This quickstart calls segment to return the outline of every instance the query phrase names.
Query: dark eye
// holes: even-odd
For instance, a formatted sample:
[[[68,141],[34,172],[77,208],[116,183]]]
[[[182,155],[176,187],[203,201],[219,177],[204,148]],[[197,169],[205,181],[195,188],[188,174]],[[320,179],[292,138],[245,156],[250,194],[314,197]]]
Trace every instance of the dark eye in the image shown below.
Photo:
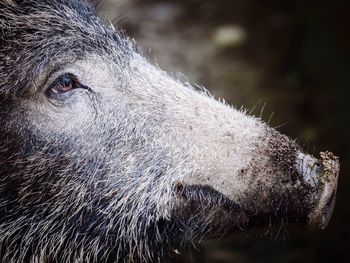
[[[57,98],[58,96],[61,97],[61,95],[65,95],[69,93],[74,90],[81,88],[85,89],[89,89],[87,87],[81,84],[76,76],[70,73],[65,73],[56,79],[50,86],[47,91],[48,96]]]
[[[49,88],[49,92],[51,92],[55,94],[62,94],[70,91],[76,88],[77,86],[77,80],[75,76],[69,73],[67,74],[62,75],[53,82]]]

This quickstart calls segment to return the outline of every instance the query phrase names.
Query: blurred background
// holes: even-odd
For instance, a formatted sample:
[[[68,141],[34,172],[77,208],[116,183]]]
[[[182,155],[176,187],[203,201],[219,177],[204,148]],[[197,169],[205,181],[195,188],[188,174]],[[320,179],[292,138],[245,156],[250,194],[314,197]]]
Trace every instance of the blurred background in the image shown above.
[[[250,233],[242,233],[233,240],[211,241],[202,242],[194,248],[185,250],[168,256],[165,262],[350,262],[350,113],[349,109],[350,103],[350,0],[317,1],[309,0],[215,0],[103,0],[98,8],[102,18],[115,24],[124,29],[130,37],[135,38],[140,48],[149,59],[177,77],[205,87],[216,97],[224,98],[228,102],[238,107],[243,106],[262,118],[280,131],[297,140],[308,152],[316,154],[327,148],[341,157],[341,173],[335,213],[329,226],[325,231],[312,231],[299,227],[291,227],[286,230],[278,227],[270,232],[258,231],[252,238]]]

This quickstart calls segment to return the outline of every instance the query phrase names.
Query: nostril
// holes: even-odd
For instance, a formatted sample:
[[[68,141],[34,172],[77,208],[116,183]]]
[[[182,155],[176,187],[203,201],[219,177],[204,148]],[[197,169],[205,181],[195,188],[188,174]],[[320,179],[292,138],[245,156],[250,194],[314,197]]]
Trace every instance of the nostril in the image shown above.
[[[297,168],[299,173],[302,177],[303,182],[308,184],[313,189],[317,189],[319,184],[319,176],[322,172],[322,167],[318,160],[313,157],[309,155],[306,155],[302,153],[298,153],[300,154],[297,157]]]
[[[339,159],[330,152],[320,153],[321,160],[316,161],[320,164],[320,168],[317,171],[316,175],[318,180],[317,190],[315,198],[313,201],[314,204],[308,217],[309,224],[315,226],[319,227],[323,229],[327,226],[331,217],[335,203],[339,170]]]

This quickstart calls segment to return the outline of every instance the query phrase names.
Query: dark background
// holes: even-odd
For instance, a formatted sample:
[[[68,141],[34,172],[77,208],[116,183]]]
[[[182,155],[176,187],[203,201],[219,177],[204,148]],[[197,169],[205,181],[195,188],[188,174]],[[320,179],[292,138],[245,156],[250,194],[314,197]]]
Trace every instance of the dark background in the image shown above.
[[[232,240],[203,242],[194,249],[186,249],[179,255],[167,259],[168,262],[344,262],[350,262],[350,119],[349,115],[350,93],[350,1],[264,0],[184,0],[172,1],[138,0],[107,0],[99,7],[101,16],[125,29],[128,35],[134,37],[143,51],[150,59],[175,75],[192,83],[203,85],[217,97],[222,97],[231,104],[251,109],[252,114],[258,115],[282,132],[295,139],[303,146],[305,150],[316,155],[323,150],[331,150],[341,157],[341,170],[337,200],[334,215],[328,228],[324,231],[311,231],[301,227],[290,227],[286,230],[278,227],[267,233],[260,230],[253,234],[244,232]],[[187,77],[181,76],[176,72],[183,72]]]

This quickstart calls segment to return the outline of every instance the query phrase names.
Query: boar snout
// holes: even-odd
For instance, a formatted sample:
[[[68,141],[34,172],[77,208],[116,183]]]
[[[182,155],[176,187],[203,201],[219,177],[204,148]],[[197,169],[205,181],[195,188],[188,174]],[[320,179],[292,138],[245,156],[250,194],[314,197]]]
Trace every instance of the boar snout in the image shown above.
[[[307,154],[302,153],[300,148],[294,141],[263,124],[252,125],[247,129],[247,119],[243,119],[235,128],[234,133],[236,137],[234,145],[222,144],[218,147],[212,144],[208,156],[203,155],[199,173],[188,177],[184,177],[181,183],[182,187],[181,196],[186,202],[192,205],[183,212],[185,217],[193,217],[212,206],[214,210],[204,211],[208,214],[217,214],[216,222],[221,221],[224,226],[232,223],[234,229],[247,228],[264,225],[268,221],[277,222],[284,221],[290,223],[302,224],[323,229],[327,227],[332,214],[335,201],[339,171],[339,159],[330,152],[321,153],[319,160]],[[193,209],[194,205],[205,209]],[[245,135],[240,137],[240,133]]]
[[[303,176],[306,182],[311,186],[313,194],[311,200],[311,211],[308,216],[308,224],[312,226],[321,228],[323,229],[327,227],[333,211],[335,201],[339,171],[339,159],[330,152],[321,152],[320,155],[321,159],[318,160],[308,155],[299,154],[297,163],[298,163],[300,172]]]

